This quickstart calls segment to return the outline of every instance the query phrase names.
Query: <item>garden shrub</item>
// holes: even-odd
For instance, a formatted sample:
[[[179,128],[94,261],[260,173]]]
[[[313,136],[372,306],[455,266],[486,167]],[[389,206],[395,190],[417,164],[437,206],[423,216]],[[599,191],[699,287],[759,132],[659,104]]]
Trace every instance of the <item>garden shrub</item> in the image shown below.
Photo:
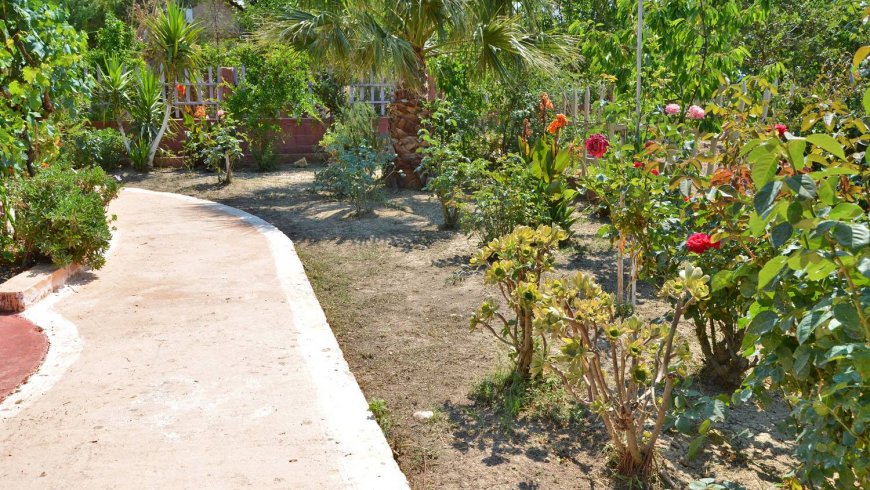
[[[510,234],[493,240],[475,254],[470,265],[486,265],[484,283],[498,285],[501,296],[511,313],[509,318],[500,313],[498,304],[492,299],[485,301],[470,320],[471,329],[486,328],[502,343],[511,348],[511,357],[515,363],[514,372],[520,379],[530,379],[532,372],[532,364],[535,347],[532,319],[533,306],[541,299],[540,287],[543,274],[553,270],[558,243],[568,236],[562,229],[542,225],[535,229],[520,225]]]
[[[365,103],[358,103],[351,106],[330,128],[320,143],[328,155],[328,165],[315,173],[315,190],[328,192],[339,198],[349,200],[353,206],[355,214],[359,216],[371,210],[372,204],[381,198],[383,187],[383,177],[394,156],[391,146],[378,134],[374,125],[375,115],[370,105]]]
[[[107,171],[115,170],[127,161],[128,157],[122,136],[118,131],[112,128],[96,129],[86,126],[77,128],[67,133],[62,145],[62,156],[75,168],[81,168],[96,165]]]
[[[52,166],[38,172],[33,178],[19,178],[11,184],[11,205],[16,211],[14,221],[14,241],[23,262],[28,263],[41,257],[47,258],[59,266],[77,263],[93,268],[100,268],[105,262],[104,255],[109,246],[111,235],[105,207],[118,193],[118,183],[98,167],[76,170],[63,166]]]
[[[540,180],[532,174],[529,168],[518,154],[510,154],[496,161],[496,169],[487,170],[479,177],[479,181],[472,183],[472,191],[469,198],[469,204],[460,217],[461,228],[467,233],[477,238],[480,244],[484,244],[495,238],[509,234],[519,225],[534,227],[549,222],[549,209],[547,198],[539,192],[538,185]]]
[[[776,131],[761,132],[740,150],[748,160],[753,191],[736,195],[732,206],[742,211],[729,216],[718,235],[724,240],[744,244],[761,239],[771,252],[753,257],[756,266],[750,273],[754,303],[746,310],[747,330],[743,345],[745,355],[759,355],[759,362],[747,379],[747,387],[735,396],[746,401],[754,390],[763,396],[773,389],[782,389],[791,408],[797,432],[798,479],[814,487],[851,488],[870,481],[870,406],[866,385],[870,374],[870,235],[865,184],[870,180],[867,126],[842,103],[823,101],[803,112],[802,137]],[[864,116],[870,114],[870,89],[864,93]]]
[[[689,355],[688,344],[677,335],[677,328],[686,306],[707,296],[709,278],[699,269],[689,265],[680,272],[678,278],[668,281],[660,293],[677,301],[670,324],[649,324],[634,316],[622,320],[618,318],[613,297],[602,290],[588,274],[579,273],[569,279],[554,279],[542,284],[531,303],[535,333],[541,336],[541,358],[534,363],[535,372],[551,372],[561,379],[570,393],[581,403],[590,407],[603,421],[616,452],[616,472],[623,476],[647,479],[655,468],[655,445],[670,412],[672,391],[677,379],[686,374],[686,361]]]
[[[183,147],[186,164],[192,167],[205,166],[218,174],[219,183],[228,184],[232,182],[233,166],[243,155],[240,142],[247,136],[239,131],[235,120],[223,110],[217,110],[213,117],[209,117],[204,108],[200,107],[193,115],[185,114],[184,118],[186,129],[185,133],[186,137]]]
[[[276,166],[274,144],[280,137],[279,117],[301,117],[305,115],[317,117],[316,98],[309,90],[310,78],[307,57],[285,46],[273,45],[262,46],[246,43],[235,47],[235,54],[239,63],[245,66],[245,76],[226,101],[227,107],[242,124],[250,138],[250,151],[260,171],[274,170]]]
[[[472,183],[479,180],[479,176],[485,172],[487,162],[482,159],[472,160],[465,156],[454,138],[444,141],[434,138],[424,128],[421,132],[421,139],[426,143],[419,151],[423,156],[417,172],[426,183],[424,189],[434,194],[438,199],[441,205],[444,229],[455,229],[459,224],[460,214],[465,206]]]

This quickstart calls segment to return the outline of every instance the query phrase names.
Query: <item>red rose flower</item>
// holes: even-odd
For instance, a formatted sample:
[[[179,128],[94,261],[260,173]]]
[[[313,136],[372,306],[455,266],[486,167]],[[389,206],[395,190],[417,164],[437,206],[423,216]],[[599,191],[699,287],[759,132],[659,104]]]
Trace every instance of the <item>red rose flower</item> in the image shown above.
[[[637,169],[638,168],[642,168],[643,166],[642,162],[636,161],[634,161],[633,166],[633,167]]]
[[[659,176],[660,174],[659,170],[654,168],[655,169],[651,169],[650,172],[652,175]]]
[[[684,196],[684,202],[689,202],[690,200],[691,199],[687,196]]]
[[[788,130],[788,127],[783,124],[779,123],[775,125],[774,124],[774,128],[777,132],[780,137],[783,137]]]
[[[686,243],[687,249],[691,252],[698,254],[702,254],[709,249],[720,249],[720,242],[712,243],[710,237],[710,236],[704,233],[694,233],[688,237]]]
[[[604,156],[610,145],[606,138],[600,134],[593,134],[585,141],[585,147],[589,155],[595,158],[600,158]]]

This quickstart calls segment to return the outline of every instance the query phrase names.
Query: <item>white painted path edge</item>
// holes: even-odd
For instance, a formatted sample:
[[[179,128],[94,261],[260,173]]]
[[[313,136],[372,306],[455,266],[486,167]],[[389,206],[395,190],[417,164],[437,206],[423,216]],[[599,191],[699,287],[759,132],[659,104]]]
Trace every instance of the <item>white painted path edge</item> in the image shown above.
[[[285,234],[264,220],[242,210],[218,203],[183,195],[135,188],[125,188],[125,192],[155,193],[203,205],[239,218],[265,236],[270,244],[278,275],[293,316],[293,324],[300,332],[299,347],[306,352],[306,366],[312,378],[319,381],[316,399],[327,425],[331,430],[330,437],[348,453],[357,456],[342,459],[342,475],[351,488],[367,489],[376,487],[383,490],[409,488],[405,477],[392,456],[392,451],[368,408],[368,404],[346,361],[310,283],[292,242]],[[337,363],[342,369],[334,370]]]

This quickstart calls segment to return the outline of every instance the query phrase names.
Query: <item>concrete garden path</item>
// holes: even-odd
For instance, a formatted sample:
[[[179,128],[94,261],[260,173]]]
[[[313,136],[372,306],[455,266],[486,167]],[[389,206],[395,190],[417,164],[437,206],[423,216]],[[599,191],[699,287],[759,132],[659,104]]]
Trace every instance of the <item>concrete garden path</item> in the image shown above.
[[[288,238],[263,221],[232,208],[176,195],[128,189],[112,204],[110,211],[118,215],[116,237],[106,266],[26,312],[25,317],[45,329],[51,345],[43,365],[22,388],[0,404],[0,489],[208,488],[377,489],[408,488],[341,353]]]

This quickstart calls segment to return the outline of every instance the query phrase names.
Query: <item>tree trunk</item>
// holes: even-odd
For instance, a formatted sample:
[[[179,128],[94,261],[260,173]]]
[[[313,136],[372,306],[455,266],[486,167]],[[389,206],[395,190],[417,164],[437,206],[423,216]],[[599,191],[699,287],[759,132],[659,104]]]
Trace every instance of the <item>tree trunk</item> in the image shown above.
[[[233,178],[232,171],[233,173],[231,158],[227,155],[224,156],[225,164],[225,178],[224,182],[229,185],[232,181],[232,176]]]
[[[150,147],[148,156],[147,165],[148,171],[154,168],[154,160],[162,139],[168,127],[172,106],[171,101],[167,101],[165,105],[165,111],[163,120],[161,126]]]
[[[395,161],[396,181],[401,188],[416,189],[422,188],[423,182],[416,171],[423,157],[416,151],[421,147],[421,141],[417,135],[421,127],[421,121],[425,117],[422,98],[413,90],[398,88],[395,93],[393,102],[389,105],[389,130],[396,157]]]

